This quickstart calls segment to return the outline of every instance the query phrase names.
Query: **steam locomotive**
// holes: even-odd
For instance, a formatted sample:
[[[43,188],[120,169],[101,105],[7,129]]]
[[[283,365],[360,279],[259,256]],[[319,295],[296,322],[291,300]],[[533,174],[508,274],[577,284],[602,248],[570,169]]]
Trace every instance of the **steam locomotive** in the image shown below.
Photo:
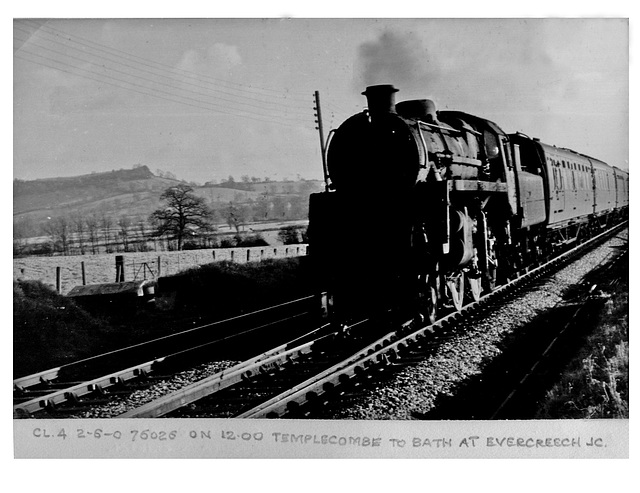
[[[629,185],[628,173],[589,156],[543,143],[522,133],[507,134],[492,121],[459,111],[437,111],[431,100],[410,100],[395,104],[396,89],[391,85],[369,86],[362,94],[366,96],[368,109],[351,117],[330,134],[326,152],[325,191],[311,195],[309,211],[309,256],[327,293],[330,312],[343,320],[375,311],[393,309],[433,321],[444,304],[459,311],[468,300],[475,300],[516,275],[519,271],[606,228],[628,215]]]

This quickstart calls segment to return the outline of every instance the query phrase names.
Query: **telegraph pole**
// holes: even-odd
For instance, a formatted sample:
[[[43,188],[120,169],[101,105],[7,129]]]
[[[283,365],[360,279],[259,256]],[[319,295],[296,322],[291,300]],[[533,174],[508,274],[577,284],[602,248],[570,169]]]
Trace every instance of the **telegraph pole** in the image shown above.
[[[327,165],[326,158],[326,153],[321,112],[319,91],[315,91],[314,96],[314,100],[315,104],[314,109],[316,111],[315,116],[316,118],[315,123],[317,124],[316,128],[319,132],[320,143],[323,166],[324,177],[325,183],[325,190],[329,192],[329,178]]]

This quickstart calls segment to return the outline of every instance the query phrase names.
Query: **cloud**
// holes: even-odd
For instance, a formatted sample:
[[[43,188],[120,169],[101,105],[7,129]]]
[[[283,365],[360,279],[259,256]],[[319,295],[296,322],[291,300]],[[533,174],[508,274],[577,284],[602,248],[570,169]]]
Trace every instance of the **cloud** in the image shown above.
[[[238,50],[237,46],[220,43],[216,43],[208,49],[209,58],[213,61],[223,63],[231,67],[243,64],[242,63],[242,58]]]
[[[178,69],[199,74],[213,74],[222,75],[231,73],[235,67],[242,66],[243,60],[237,46],[220,43],[216,43],[205,49],[198,49],[186,50],[177,66]]]

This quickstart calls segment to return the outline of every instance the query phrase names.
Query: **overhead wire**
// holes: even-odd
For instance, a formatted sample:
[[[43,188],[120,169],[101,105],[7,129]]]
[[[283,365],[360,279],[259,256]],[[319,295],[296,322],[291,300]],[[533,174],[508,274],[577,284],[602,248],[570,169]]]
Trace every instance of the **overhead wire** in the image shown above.
[[[152,90],[172,96],[171,98],[139,89],[128,87],[101,79],[89,76],[79,74],[73,71],[60,68],[46,63],[34,61],[24,57],[17,53],[16,57],[29,62],[90,80],[119,88],[124,89],[171,102],[185,105],[201,109],[206,109],[225,114],[267,123],[273,123],[294,128],[299,127],[283,121],[257,117],[232,111],[226,111],[217,107],[211,108],[203,108],[202,104],[211,106],[214,104],[183,96],[177,96],[168,92],[157,89]],[[79,68],[75,66],[69,66],[74,69],[103,77],[115,78],[109,76],[99,75],[84,69]],[[199,103],[198,105],[176,99],[176,97],[192,100]],[[149,89],[131,82],[119,81],[130,85],[142,87],[142,89]],[[62,62],[54,62],[64,65],[69,65]],[[41,55],[27,53],[36,57]]]
[[[297,121],[308,124],[311,118],[305,119],[298,115],[281,112],[279,114],[268,108],[258,106],[250,103],[234,101],[223,98],[216,98],[208,94],[183,88],[177,87],[173,85],[128,73],[111,67],[99,66],[85,59],[68,55],[63,55],[64,57],[76,60],[80,62],[87,63],[105,70],[136,80],[167,87],[175,91],[190,93],[201,97],[213,99],[217,101],[225,101],[233,105],[249,107],[254,109],[268,112],[267,115],[243,108],[237,108],[242,111],[259,116],[277,116],[292,121]],[[79,70],[87,71],[87,70],[54,58],[48,57],[24,49],[20,52],[41,58]],[[143,84],[135,84],[128,80],[94,72],[89,72],[95,75],[112,78],[124,83],[145,87],[152,91],[157,91],[160,89]],[[196,99],[179,93],[174,96],[195,100]],[[210,101],[205,101],[200,99],[203,103],[215,105],[217,104]],[[48,48],[39,46],[39,48],[50,51]],[[56,54],[61,54],[54,51],[52,52]]]
[[[38,24],[34,25],[25,20],[21,25],[14,21],[14,28],[29,36],[26,40],[17,38],[22,44],[17,51],[99,77],[90,77],[54,66],[22,57],[17,57],[26,61],[98,82],[160,99],[203,109],[194,102],[205,105],[205,109],[229,115],[294,127],[293,122],[298,122],[311,129],[311,112],[294,101],[304,101],[287,90],[286,96],[278,89],[260,88],[223,80],[180,69],[89,40],[80,36],[70,34],[49,25]],[[120,78],[84,69],[57,59],[31,52],[23,47],[30,41],[29,45],[61,57],[74,60],[141,82],[139,84]],[[329,127],[339,124],[349,116],[348,106],[355,106],[352,102],[339,108],[330,101],[325,103],[327,109],[324,113]],[[75,50],[85,56],[95,57],[126,69],[122,70],[85,58],[78,57],[40,45],[31,39],[34,35],[45,42],[55,44],[65,49]],[[170,81],[169,83],[147,78],[129,70],[144,73]],[[166,91],[147,85],[147,83],[166,87],[172,91]],[[206,91],[203,92],[182,87],[174,84],[186,85]],[[220,93],[233,98],[242,97],[241,101],[219,96]],[[303,100],[312,105],[313,96]],[[35,32],[25,31],[24,27],[35,28]],[[104,77],[126,85],[105,81]],[[86,51],[91,50],[103,53],[108,56]],[[197,96],[184,96],[183,91]],[[274,120],[274,116],[288,121]],[[220,89],[217,85],[221,85],[229,91]],[[210,99],[216,101],[203,100],[199,98]],[[268,96],[268,100],[259,98]],[[194,103],[185,103],[184,99]],[[274,101],[275,97],[282,101]],[[259,111],[267,111],[267,115]],[[310,115],[304,119],[302,115]],[[360,108],[354,108],[355,113]]]
[[[309,119],[303,119],[298,116],[286,113],[287,109],[281,114],[276,114],[273,109],[242,101],[236,101],[192,90],[155,80],[109,66],[100,65],[94,61],[61,52],[45,47],[34,42],[33,45],[37,48],[50,52],[67,60],[75,60],[119,75],[120,77],[99,73],[53,58],[29,51],[24,44],[17,52],[16,56],[29,62],[34,63],[99,82],[103,82],[122,89],[133,90],[130,86],[136,87],[135,92],[177,103],[186,104],[183,99],[206,105],[206,109],[226,114],[246,118],[250,116],[253,120],[280,124],[293,127],[292,122],[297,120],[311,128],[311,111],[309,111]],[[244,108],[236,109],[231,108],[227,105],[200,99],[182,94],[183,91],[202,97],[225,102],[232,105],[252,107],[257,110],[267,111],[268,115]],[[50,63],[45,63],[19,56],[20,53],[43,59]],[[147,83],[166,87],[179,93],[163,90],[147,85]],[[79,74],[73,70],[91,74],[94,78]],[[123,79],[121,76],[138,81],[144,81],[142,84]],[[104,78],[108,78],[122,84],[105,81]],[[68,67],[74,70],[61,69],[58,65]],[[106,59],[112,63],[124,65],[120,62]],[[287,121],[281,121],[272,117],[283,118]],[[190,102],[189,106],[200,107]],[[78,50],[76,48],[66,45],[64,46]],[[100,57],[100,55],[90,54],[90,55]],[[129,65],[129,68],[139,69]],[[170,80],[180,83],[174,79],[170,78]],[[22,42],[26,40],[16,38]]]
[[[236,90],[245,94],[250,93],[256,95],[268,96],[259,91],[271,92],[270,97],[278,97],[284,100],[278,104],[285,104],[290,103],[289,99],[304,102],[308,102],[308,97],[294,96],[294,94],[303,94],[287,91],[286,95],[282,95],[282,90],[266,88],[261,88],[239,83],[232,82],[221,79],[208,76],[173,67],[156,61],[147,59],[133,54],[86,39],[76,35],[72,36],[65,32],[50,26],[38,26],[38,32],[43,31],[51,36],[59,37],[64,35],[64,40],[117,57],[130,61],[129,58],[137,59],[139,64],[152,68],[156,70],[168,72],[174,75],[193,78],[209,84],[206,80],[210,80],[227,88],[232,90]],[[162,68],[154,67],[155,64]],[[79,39],[83,41],[76,41]]]
[[[97,73],[68,63],[26,50],[20,52],[48,60],[51,62],[61,64],[82,71],[91,73],[99,77],[107,77],[125,83],[145,88],[151,91],[159,91],[166,94],[173,94],[147,85],[136,83],[106,74]],[[209,95],[199,92],[186,89],[182,89],[175,86],[143,77],[132,75],[126,72],[111,67],[109,68],[100,67],[112,73],[123,75],[126,77],[131,77],[135,80],[140,80],[167,87],[175,90],[188,92],[199,96],[210,97]],[[184,95],[180,94],[174,94],[174,97],[185,98],[216,106],[220,106],[218,104]],[[281,117],[291,121],[295,120],[308,123],[308,121],[292,115],[283,114]],[[274,116],[273,111],[267,115],[244,109],[239,110],[244,111],[250,114],[263,117]],[[63,55],[69,58],[94,65],[91,61],[70,55]],[[243,105],[241,102],[236,102],[223,99],[223,101],[238,105]],[[243,104],[257,109],[266,109],[250,104]],[[39,48],[49,51],[53,51],[45,47],[39,46]]]
[[[282,102],[273,101],[273,97],[269,100],[261,99],[246,95],[238,95],[230,92],[174,78],[182,76],[177,74],[153,67],[148,64],[141,64],[141,65],[150,67],[154,70],[168,73],[156,73],[132,64],[125,58],[109,53],[106,50],[96,49],[105,53],[111,57],[122,58],[124,61],[107,57],[93,53],[88,53],[84,50],[56,40],[40,37],[49,43],[53,43],[66,48],[81,52],[82,54],[96,57],[134,70],[170,80],[170,81],[188,85],[216,93],[218,92],[233,97],[242,97],[243,101],[230,100],[226,98],[219,98],[234,104],[240,104],[253,106],[257,108],[266,109],[266,106],[253,105],[245,101],[250,100],[266,105],[274,106],[278,109],[285,107]],[[293,113],[309,115],[308,108],[304,109],[297,105],[295,106],[288,106],[286,110]],[[64,56],[72,56],[49,48],[42,47],[42,46],[32,42],[33,45]],[[17,28],[26,34],[30,34],[28,32]],[[93,64],[92,60],[83,60]],[[211,85],[213,83],[205,82],[203,83]],[[81,43],[77,43],[81,46],[86,46]],[[208,97],[214,97],[207,94],[205,95]]]

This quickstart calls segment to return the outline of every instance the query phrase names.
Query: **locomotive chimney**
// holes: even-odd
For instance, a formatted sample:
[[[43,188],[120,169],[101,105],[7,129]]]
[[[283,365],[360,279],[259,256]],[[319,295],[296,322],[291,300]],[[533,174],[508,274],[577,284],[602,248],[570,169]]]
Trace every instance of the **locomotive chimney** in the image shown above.
[[[395,94],[399,90],[389,84],[381,84],[383,85],[368,86],[362,94],[366,96],[369,112],[373,119],[378,115],[393,113],[396,113],[395,106]]]

